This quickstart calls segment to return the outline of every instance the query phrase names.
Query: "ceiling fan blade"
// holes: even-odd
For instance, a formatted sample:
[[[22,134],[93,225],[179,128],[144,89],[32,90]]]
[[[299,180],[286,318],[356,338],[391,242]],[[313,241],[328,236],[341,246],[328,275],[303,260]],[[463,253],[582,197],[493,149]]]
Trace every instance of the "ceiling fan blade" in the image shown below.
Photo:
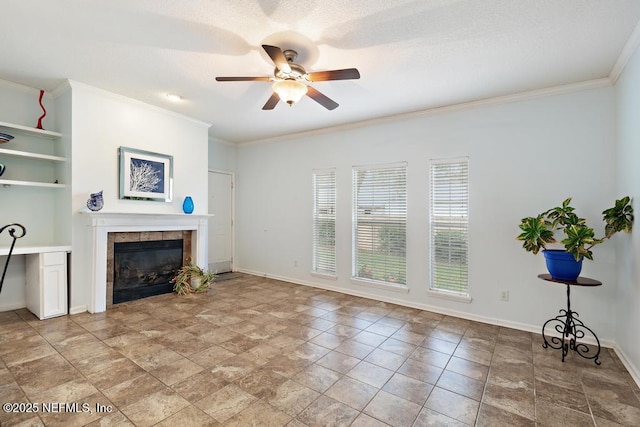
[[[285,57],[283,51],[278,47],[267,45],[262,45],[263,48],[272,60],[278,69],[279,70],[285,73],[291,73],[291,69],[288,62]]]
[[[310,86],[308,86],[308,90],[306,95],[308,96],[329,110],[333,110],[339,106],[339,104],[329,98],[317,90]]]
[[[333,80],[359,79],[360,75],[359,71],[355,68],[350,68],[348,69],[342,69],[338,70],[324,71],[308,73],[307,76],[308,80],[315,82]]]
[[[269,98],[265,104],[262,109],[265,110],[270,110],[274,109],[274,108],[279,101],[280,99],[277,93],[273,92],[273,93],[270,98]]]
[[[215,80],[218,81],[222,82],[233,81],[270,81],[273,79],[270,77],[216,77]]]

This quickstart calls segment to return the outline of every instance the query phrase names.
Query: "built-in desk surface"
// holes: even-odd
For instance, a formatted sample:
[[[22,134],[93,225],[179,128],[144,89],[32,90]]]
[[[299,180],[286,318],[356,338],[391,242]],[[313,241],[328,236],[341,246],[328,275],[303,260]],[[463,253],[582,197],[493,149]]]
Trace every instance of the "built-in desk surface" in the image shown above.
[[[21,246],[17,243],[12,254],[15,255],[32,254],[54,252],[71,252],[71,245],[65,246]],[[4,256],[8,255],[10,247],[0,247],[0,256]]]

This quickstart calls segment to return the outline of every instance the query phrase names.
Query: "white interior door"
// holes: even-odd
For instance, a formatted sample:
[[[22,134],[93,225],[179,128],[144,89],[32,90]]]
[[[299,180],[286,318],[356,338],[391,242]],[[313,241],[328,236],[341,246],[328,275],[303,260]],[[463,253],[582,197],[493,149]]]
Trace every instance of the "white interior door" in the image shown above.
[[[232,271],[233,242],[232,231],[233,226],[232,209],[232,194],[233,190],[232,175],[227,173],[215,172],[209,172],[208,177],[209,199],[208,207],[209,213],[215,215],[209,219],[209,233],[208,240],[209,254],[208,267],[210,271],[215,271],[221,273]]]

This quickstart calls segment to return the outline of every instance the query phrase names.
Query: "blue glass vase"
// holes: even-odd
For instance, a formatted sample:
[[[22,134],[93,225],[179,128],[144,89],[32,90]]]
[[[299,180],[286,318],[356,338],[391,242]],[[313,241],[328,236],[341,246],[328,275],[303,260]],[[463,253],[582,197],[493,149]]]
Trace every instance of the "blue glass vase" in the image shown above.
[[[182,207],[184,213],[189,214],[193,213],[194,209],[194,204],[192,199],[191,196],[186,196],[183,203]]]

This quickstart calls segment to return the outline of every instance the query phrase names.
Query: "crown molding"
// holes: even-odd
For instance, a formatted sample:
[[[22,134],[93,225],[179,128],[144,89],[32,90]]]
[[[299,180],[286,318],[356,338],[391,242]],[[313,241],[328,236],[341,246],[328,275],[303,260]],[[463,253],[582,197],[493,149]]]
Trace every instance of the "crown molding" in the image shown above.
[[[22,84],[0,79],[0,86],[3,86],[11,89],[14,90],[26,93],[32,93],[39,94],[40,90],[29,86],[25,85]]]
[[[227,146],[233,147],[237,147],[237,143],[235,143],[225,140],[215,137],[209,135],[208,140],[210,141],[208,142],[216,143]]]
[[[61,95],[71,90],[72,88],[69,80],[65,80],[57,86],[50,92],[54,98],[56,98]]]
[[[610,73],[609,77],[613,84],[615,84],[621,75],[625,68],[627,64],[633,55],[640,44],[640,21],[639,21],[620,54]]]

